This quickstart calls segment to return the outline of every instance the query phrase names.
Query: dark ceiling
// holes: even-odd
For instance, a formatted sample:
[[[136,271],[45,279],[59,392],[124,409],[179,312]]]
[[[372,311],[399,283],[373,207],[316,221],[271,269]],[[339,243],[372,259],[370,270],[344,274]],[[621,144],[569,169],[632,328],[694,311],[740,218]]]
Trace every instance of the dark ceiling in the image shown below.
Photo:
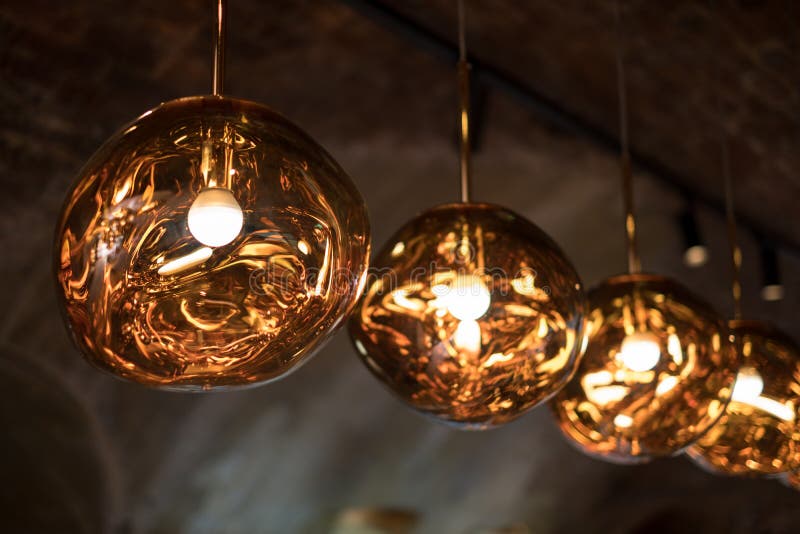
[[[795,532],[800,518],[799,495],[776,482],[723,479],[704,474],[682,458],[635,467],[610,466],[581,456],[563,441],[545,408],[493,432],[465,433],[438,426],[409,412],[368,375],[341,334],[301,371],[278,383],[246,392],[197,396],[163,393],[118,382],[89,368],[68,341],[57,307],[49,268],[53,226],[63,196],[82,163],[114,130],[160,101],[210,91],[211,1],[73,1],[13,0],[0,5],[0,237],[0,367],[3,440],[0,530],[15,532],[362,532],[347,509],[373,506],[397,510],[398,523],[418,513],[417,532],[471,533],[515,525],[519,532]],[[721,204],[720,131],[728,132],[738,209],[749,222],[788,246],[779,253],[788,296],[780,303],[759,301],[758,236],[743,231],[745,307],[748,316],[771,320],[797,338],[800,334],[800,210],[800,9],[791,1],[648,2],[624,1],[632,145],[637,152],[671,172],[665,177],[639,171],[636,186],[644,267],[679,278],[725,313],[730,310],[724,222],[714,208],[699,207],[699,219],[712,251],[711,263],[699,270],[683,268],[676,216],[685,204],[668,178],[717,206]],[[347,168],[368,202],[377,246],[417,211],[456,197],[455,70],[409,37],[363,14],[355,2],[230,0],[227,93],[269,104],[305,128]],[[481,146],[475,157],[475,198],[510,206],[543,227],[562,245],[589,286],[625,267],[616,155],[573,130],[564,129],[501,90],[489,86]],[[587,124],[614,136],[617,129],[613,2],[468,0],[468,43],[475,58],[509,74]],[[382,3],[450,42],[455,37],[455,1],[417,0]]]

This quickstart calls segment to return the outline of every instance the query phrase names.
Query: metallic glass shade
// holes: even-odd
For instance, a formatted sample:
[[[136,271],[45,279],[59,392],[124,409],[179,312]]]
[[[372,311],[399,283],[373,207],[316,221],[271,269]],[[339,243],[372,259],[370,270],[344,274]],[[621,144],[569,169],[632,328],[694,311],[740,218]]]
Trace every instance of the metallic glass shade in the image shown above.
[[[589,292],[588,345],[577,372],[568,385],[553,398],[551,405],[561,429],[571,443],[585,453],[618,463],[634,463],[675,454],[694,442],[721,416],[731,395],[737,367],[736,355],[729,343],[726,325],[709,306],[695,297],[681,285],[665,277],[645,274],[631,274],[610,278]]]
[[[284,117],[258,104],[221,96],[183,98],[157,106],[111,137],[84,166],[64,205],[56,236],[55,272],[62,305],[76,344],[92,364],[115,375],[144,384],[172,389],[195,390],[251,385],[279,378],[299,366],[340,326],[357,301],[365,282],[369,251],[369,227],[365,204],[350,179],[326,151]]]
[[[793,341],[777,330],[762,322],[737,320],[730,323],[735,349],[740,354],[741,364],[731,400],[723,416],[697,443],[688,449],[689,456],[700,465],[713,472],[738,475],[753,474],[772,475],[800,468],[800,429],[797,422],[800,417],[800,351]]]
[[[545,233],[524,218],[504,208],[485,204],[464,203],[438,206],[421,214],[401,228],[378,255],[359,309],[352,316],[349,329],[358,352],[370,370],[399,397],[420,412],[464,428],[485,428],[509,422],[558,391],[572,374],[580,354],[586,305],[579,276],[559,248]]]

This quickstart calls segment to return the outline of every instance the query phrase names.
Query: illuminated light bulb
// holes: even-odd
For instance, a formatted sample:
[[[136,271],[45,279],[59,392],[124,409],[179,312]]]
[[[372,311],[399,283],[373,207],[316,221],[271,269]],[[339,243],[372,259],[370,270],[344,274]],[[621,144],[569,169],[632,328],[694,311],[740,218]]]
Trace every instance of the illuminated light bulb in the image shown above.
[[[755,321],[730,321],[730,330],[734,340],[734,346],[742,361],[730,403],[719,421],[687,451],[689,456],[702,467],[712,472],[737,475],[773,475],[784,474],[800,468],[800,443],[797,438],[800,415],[800,348],[786,335],[767,324]]]
[[[766,301],[770,302],[781,301],[784,297],[784,288],[782,284],[769,284],[764,286],[761,290],[761,298]]]
[[[637,332],[626,337],[621,346],[620,355],[623,363],[628,369],[638,372],[643,372],[651,370],[657,366],[661,356],[661,351],[659,341],[657,337],[649,333]]]
[[[761,395],[764,385],[761,376],[756,369],[749,367],[742,367],[737,376],[732,395],[732,400],[740,402],[751,403]]]
[[[716,423],[731,395],[738,365],[736,354],[728,343],[726,325],[712,309],[679,284],[665,277],[645,274],[631,274],[610,278],[589,292],[588,339],[586,350],[573,379],[549,401],[564,436],[585,453],[618,463],[640,463],[654,458],[674,455],[693,443]],[[632,324],[647,328],[644,332],[629,333]]]
[[[480,351],[482,340],[480,326],[478,322],[474,320],[461,320],[457,327],[453,337],[453,341],[456,348],[464,350],[470,353],[476,353]]]
[[[385,275],[371,280],[355,314],[350,318],[349,331],[360,356],[371,372],[412,408],[435,418],[467,429],[482,429],[510,422],[537,405],[565,385],[579,360],[585,322],[585,299],[578,274],[554,242],[531,222],[504,208],[487,204],[461,203],[439,206],[425,212],[404,225],[375,257],[372,267]],[[519,274],[536,272],[535,280]]]
[[[697,268],[706,264],[709,258],[709,253],[708,248],[704,245],[693,245],[686,249],[683,256],[684,262],[688,267]]]
[[[365,284],[370,247],[370,234],[366,207],[354,184],[324,149],[284,117],[260,104],[221,96],[183,98],[160,105],[114,135],[86,164],[64,204],[58,225],[55,265],[60,301],[76,345],[90,363],[121,378],[155,387],[191,391],[247,387],[279,379],[302,365],[337,331],[354,307]]]
[[[484,315],[489,309],[491,302],[491,295],[488,288],[477,275],[458,275],[443,298],[449,313],[461,321],[475,321]]]
[[[201,243],[210,247],[219,247],[228,244],[238,236],[242,229],[244,219],[242,209],[230,190],[225,188],[214,187],[203,189],[191,205],[188,214],[188,227],[193,236]]]

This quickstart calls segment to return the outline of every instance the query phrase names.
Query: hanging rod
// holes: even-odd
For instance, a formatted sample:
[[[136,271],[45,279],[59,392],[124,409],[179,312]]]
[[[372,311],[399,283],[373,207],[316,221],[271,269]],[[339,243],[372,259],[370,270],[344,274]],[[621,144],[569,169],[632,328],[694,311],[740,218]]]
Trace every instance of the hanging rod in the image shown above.
[[[485,85],[502,91],[552,126],[585,139],[615,156],[620,152],[620,141],[616,135],[574,113],[556,101],[548,97],[515,76],[470,55],[469,59],[474,77]],[[458,45],[440,36],[394,8],[375,0],[338,0],[359,14],[408,40],[418,48],[452,65],[459,59]],[[725,216],[725,201],[686,185],[691,182],[656,159],[642,153],[631,147],[630,154],[633,165],[683,195],[691,198],[720,215]],[[739,226],[747,230],[758,239],[765,239],[794,256],[800,258],[800,243],[791,242],[783,236],[764,228],[751,218],[739,214],[736,219]]]

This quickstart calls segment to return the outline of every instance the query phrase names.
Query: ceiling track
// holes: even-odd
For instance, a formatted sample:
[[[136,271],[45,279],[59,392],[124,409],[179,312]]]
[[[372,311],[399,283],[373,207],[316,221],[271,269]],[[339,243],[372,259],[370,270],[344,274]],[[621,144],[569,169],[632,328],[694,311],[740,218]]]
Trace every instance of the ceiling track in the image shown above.
[[[470,55],[469,60],[476,81],[503,92],[553,127],[586,139],[594,145],[616,156],[620,150],[620,141],[616,135],[584,118],[543,94],[513,75]],[[459,56],[458,46],[425,27],[406,15],[383,3],[371,0],[338,0],[359,14],[404,38],[418,48],[451,65],[455,65]],[[723,200],[690,187],[691,180],[651,157],[631,147],[631,159],[634,166],[684,196],[724,217],[725,207]],[[751,218],[738,214],[737,220],[738,225],[749,232],[760,242],[766,241],[795,257],[800,258],[800,245],[762,226]]]

